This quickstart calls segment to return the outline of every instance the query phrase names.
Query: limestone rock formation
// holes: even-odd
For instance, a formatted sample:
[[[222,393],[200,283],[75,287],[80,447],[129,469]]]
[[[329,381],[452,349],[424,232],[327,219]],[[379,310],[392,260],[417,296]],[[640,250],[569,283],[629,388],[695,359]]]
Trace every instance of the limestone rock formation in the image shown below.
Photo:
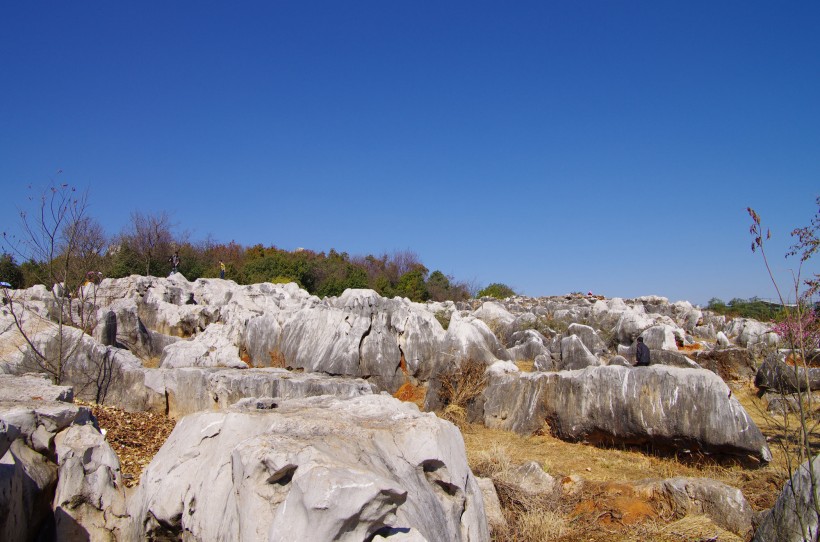
[[[119,459],[103,436],[93,425],[71,425],[56,436],[56,451],[59,467],[57,484],[53,502],[56,538],[60,540],[123,540],[127,520],[125,488],[122,481]]]
[[[382,394],[342,400],[327,396],[282,402],[274,409],[200,413],[183,418],[145,472],[138,490],[129,502],[131,540],[180,536],[184,532],[187,540],[362,540],[396,530],[415,530],[426,540],[483,541],[489,539],[481,492],[466,462],[463,441],[455,426]]]
[[[342,398],[373,394],[373,385],[366,380],[329,376],[319,374],[291,372],[283,369],[269,368],[249,369],[183,368],[174,370],[159,370],[154,373],[167,398],[167,414],[175,419],[195,412],[225,409],[247,397],[270,397],[283,400],[323,395],[331,395]]]
[[[803,463],[785,485],[778,497],[773,508],[764,514],[755,532],[752,542],[803,542],[807,540],[817,540],[819,528],[816,497],[818,490],[815,482],[813,488],[812,479],[820,481],[820,463],[815,459],[810,471],[809,462]]]
[[[52,516],[51,505],[58,479],[57,454],[55,450],[55,440],[62,431],[75,424],[91,424],[93,420],[88,409],[64,402],[44,400],[34,397],[11,401],[0,401],[0,538],[11,542],[33,540],[40,536],[46,536],[43,529],[48,527]],[[42,390],[43,395],[52,397],[64,393],[64,388],[60,387],[52,392]],[[32,381],[21,383],[21,388],[31,389]],[[4,379],[4,384],[10,388],[14,386],[12,380]]]
[[[650,495],[654,500],[662,502],[664,511],[678,517],[693,514],[706,515],[718,525],[727,530],[745,538],[752,530],[753,509],[740,490],[712,479],[676,477],[671,479],[645,481],[636,485],[637,489]]]
[[[509,375],[492,378],[485,393],[484,420],[488,427],[502,428],[525,434],[539,430],[546,420],[552,433],[560,438],[575,441],[632,444],[651,443],[655,446],[679,449],[691,449],[751,456],[763,462],[771,461],[771,453],[760,431],[720,378],[710,371],[656,366],[641,368],[603,366],[574,371]]]
[[[590,352],[578,336],[571,335],[561,340],[561,355],[560,370],[568,370],[581,369],[585,367],[602,365],[597,356]]]

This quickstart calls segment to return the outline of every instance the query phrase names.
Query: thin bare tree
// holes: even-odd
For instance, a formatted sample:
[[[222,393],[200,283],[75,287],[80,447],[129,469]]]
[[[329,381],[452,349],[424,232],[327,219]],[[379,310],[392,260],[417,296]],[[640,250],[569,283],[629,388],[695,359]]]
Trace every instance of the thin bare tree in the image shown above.
[[[151,275],[151,264],[162,260],[169,253],[174,242],[172,230],[173,226],[170,216],[167,212],[163,211],[156,213],[144,213],[136,211],[131,213],[131,223],[122,238],[131,246],[145,264],[145,276]]]
[[[786,512],[798,524],[793,527],[783,518],[778,518],[775,523],[784,529],[793,528],[799,536],[806,540],[816,540],[820,523],[820,483],[813,464],[817,458],[817,442],[820,435],[820,424],[817,420],[815,401],[810,384],[810,360],[816,356],[819,348],[820,322],[816,317],[816,305],[812,300],[820,287],[820,277],[816,274],[811,278],[805,279],[801,276],[803,264],[812,258],[820,248],[818,237],[820,230],[820,208],[809,227],[795,229],[791,234],[798,239],[786,256],[800,256],[800,263],[793,277],[790,293],[796,300],[795,304],[788,304],[770,266],[765,248],[772,233],[763,227],[761,217],[751,208],[747,208],[751,219],[752,251],[760,253],[771,281],[774,286],[784,313],[782,320],[775,328],[787,347],[787,362],[781,372],[776,373],[776,390],[784,399],[783,404],[793,404],[796,412],[791,415],[785,407],[779,419],[768,418],[779,433],[779,443],[784,455],[789,478],[801,471],[807,476],[810,496],[799,497],[793,484],[786,485],[792,492],[793,509]],[[816,203],[820,206],[820,197]]]
[[[68,328],[78,328],[88,334],[93,327],[93,311],[86,308],[79,310],[75,303],[85,304],[84,294],[75,296],[80,280],[73,277],[83,276],[81,250],[90,223],[87,219],[87,193],[81,193],[68,184],[51,184],[37,199],[29,197],[35,212],[20,211],[20,235],[16,236],[3,231],[3,239],[8,248],[25,260],[37,262],[38,280],[50,290],[50,304],[45,315],[31,309],[23,298],[4,286],[4,297],[17,329],[27,345],[24,362],[36,369],[49,374],[58,385],[64,378],[65,364],[80,344],[81,334],[69,332]],[[55,341],[42,343],[34,340],[38,330],[42,330],[44,326],[55,326]]]

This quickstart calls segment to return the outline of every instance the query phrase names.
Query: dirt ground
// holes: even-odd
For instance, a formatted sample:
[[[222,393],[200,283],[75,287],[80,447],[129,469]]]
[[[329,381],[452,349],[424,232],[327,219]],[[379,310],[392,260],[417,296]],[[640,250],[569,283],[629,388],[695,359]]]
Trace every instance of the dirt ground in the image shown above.
[[[167,439],[175,425],[175,421],[161,414],[146,412],[130,413],[111,407],[75,401],[78,404],[90,407],[99,424],[101,430],[105,431],[106,439],[120,459],[121,465],[121,470],[126,487],[132,487],[138,484],[141,474]]]

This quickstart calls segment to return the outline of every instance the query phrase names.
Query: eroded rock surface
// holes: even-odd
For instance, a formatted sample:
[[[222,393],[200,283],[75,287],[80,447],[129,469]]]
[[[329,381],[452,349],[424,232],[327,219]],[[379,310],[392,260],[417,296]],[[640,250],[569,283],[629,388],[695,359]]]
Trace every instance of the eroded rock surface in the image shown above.
[[[541,429],[546,420],[553,435],[566,440],[608,443],[652,444],[656,446],[748,455],[765,462],[771,461],[771,453],[760,431],[720,378],[710,371],[657,366],[642,368],[603,366],[574,371],[509,375],[491,378],[489,386],[485,392],[484,421],[487,426],[506,429],[526,434]]]
[[[427,540],[483,541],[489,539],[481,492],[466,463],[463,441],[456,427],[431,415],[421,413],[414,407],[381,394],[342,400],[328,396],[282,402],[274,409],[200,413],[183,418],[143,475],[142,482],[129,504],[132,540],[180,536],[184,532],[187,540],[361,540],[396,529],[415,530]],[[256,403],[244,402],[246,408]]]

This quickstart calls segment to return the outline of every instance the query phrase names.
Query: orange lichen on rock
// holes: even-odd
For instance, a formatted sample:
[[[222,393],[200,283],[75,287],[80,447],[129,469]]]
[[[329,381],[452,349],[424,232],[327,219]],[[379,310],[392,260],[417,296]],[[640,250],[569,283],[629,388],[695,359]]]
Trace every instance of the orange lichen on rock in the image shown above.
[[[405,382],[393,395],[394,397],[402,401],[415,403],[421,408],[423,408],[426,389],[422,386],[415,386],[409,382]]]

